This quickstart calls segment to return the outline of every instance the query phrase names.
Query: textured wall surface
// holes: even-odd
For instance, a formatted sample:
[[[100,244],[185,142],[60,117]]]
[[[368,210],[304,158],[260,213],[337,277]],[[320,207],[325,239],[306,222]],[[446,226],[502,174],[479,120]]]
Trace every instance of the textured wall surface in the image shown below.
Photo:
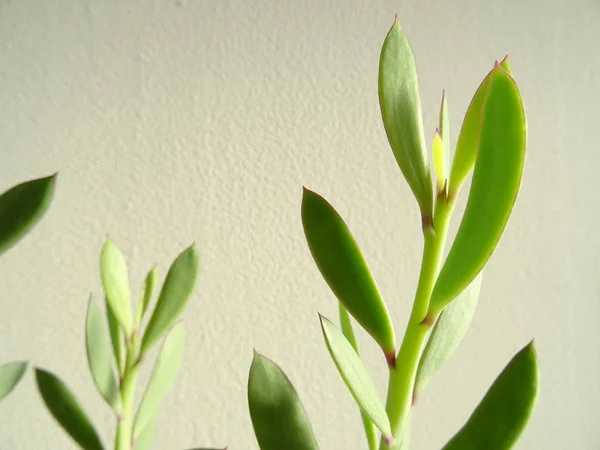
[[[377,66],[381,43],[396,12],[412,41],[417,60],[427,139],[433,134],[442,87],[448,92],[454,141],[471,94],[495,60],[509,54],[528,112],[529,146],[522,191],[507,231],[487,270],[478,314],[460,349],[431,384],[414,414],[413,449],[438,449],[459,428],[504,365],[517,350],[535,336],[541,367],[541,394],[534,417],[518,449],[595,449],[600,447],[600,345],[597,332],[600,315],[600,239],[597,226],[600,155],[597,136],[600,90],[600,3],[596,0],[434,2],[430,0],[386,1],[98,0],[1,0],[0,5],[0,189],[22,180],[60,170],[55,201],[39,228],[0,260],[0,360],[26,358],[59,374],[75,392],[105,438],[110,439],[114,422],[91,382],[85,358],[83,328],[88,295],[102,295],[97,263],[102,241],[108,233],[127,253],[132,281],[139,287],[147,270],[156,263],[163,276],[173,258],[194,240],[201,251],[202,279],[184,318],[189,332],[183,371],[161,411],[155,450],[229,444],[231,450],[257,449],[248,413],[245,387],[253,347],[281,363],[299,390],[323,449],[365,449],[359,416],[325,349],[316,311],[335,317],[336,303],[309,256],[299,217],[302,184],[325,195],[346,219],[364,251],[387,302],[400,335],[407,319],[416,283],[422,241],[417,207],[387,145],[377,104]],[[0,446],[1,450],[74,448],[41,405],[30,373],[16,391],[0,405]],[[386,384],[385,361],[362,332],[358,334],[370,369],[383,395]]]

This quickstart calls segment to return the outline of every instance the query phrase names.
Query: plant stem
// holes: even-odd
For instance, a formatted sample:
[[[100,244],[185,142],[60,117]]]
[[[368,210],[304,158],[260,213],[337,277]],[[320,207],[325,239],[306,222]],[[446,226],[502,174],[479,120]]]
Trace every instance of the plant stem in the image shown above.
[[[389,417],[393,435],[397,441],[401,439],[404,433],[404,427],[410,412],[413,401],[414,384],[420,358],[429,333],[435,322],[436,317],[426,320],[431,294],[440,269],[444,250],[450,216],[454,206],[454,202],[449,200],[443,193],[437,200],[434,215],[433,226],[424,227],[424,247],[420,275],[412,310],[401,346],[396,361],[396,366],[390,369],[386,409]],[[382,440],[379,446],[381,450],[390,449],[392,444],[387,444]]]
[[[135,387],[138,374],[138,365],[137,363],[139,351],[139,343],[137,337],[137,332],[134,330],[127,346],[126,361],[124,373],[120,387],[120,391],[123,407],[122,414],[118,420],[117,430],[115,440],[115,450],[133,450],[134,446],[133,425],[133,408],[135,392]]]

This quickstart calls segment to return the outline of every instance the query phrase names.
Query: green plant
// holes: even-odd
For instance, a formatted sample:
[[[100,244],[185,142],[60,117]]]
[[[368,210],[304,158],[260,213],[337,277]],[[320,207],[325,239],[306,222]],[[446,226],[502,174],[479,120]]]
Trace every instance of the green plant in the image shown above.
[[[30,180],[14,186],[0,195],[0,255],[6,252],[29,233],[45,214],[53,198],[56,174],[47,177]],[[0,401],[10,393],[17,385],[26,371],[28,363],[24,361],[13,361],[0,366]]]
[[[150,308],[158,277],[156,267],[150,270],[144,282],[139,298],[135,315],[133,315],[128,270],[123,254],[113,241],[107,239],[102,249],[100,259],[100,271],[104,292],[104,308],[94,299],[90,297],[85,326],[85,344],[88,363],[94,383],[99,393],[114,413],[116,421],[116,432],[114,438],[114,450],[144,450],[150,447],[157,419],[157,410],[167,394],[177,375],[183,358],[186,331],[184,325],[178,320],[195,289],[199,267],[198,257],[194,245],[187,248],[173,262],[167,274],[149,319],[144,328],[143,323]],[[41,368],[35,368],[38,389],[45,404],[58,423],[81,448],[87,450],[99,450],[105,448],[93,425],[74,395],[56,375]],[[139,371],[148,354],[164,338],[163,343],[141,401],[136,409],[134,403]]]
[[[468,327],[476,307],[483,269],[500,240],[514,205],[520,185],[526,146],[526,119],[521,97],[506,58],[500,63],[496,62],[477,90],[468,108],[451,158],[447,98],[442,96],[438,128],[434,133],[432,154],[436,183],[434,188],[425,145],[415,63],[408,39],[396,19],[383,43],[379,68],[379,98],[384,127],[395,158],[416,199],[420,211],[424,242],[420,275],[411,314],[398,350],[393,324],[384,301],[355,240],[342,218],[324,198],[304,188],[301,215],[308,246],[318,268],[339,302],[341,331],[326,317],[320,317],[322,332],[330,355],[361,411],[369,449],[408,449],[412,406],[423,393],[428,381],[456,349]],[[447,450],[503,450],[511,448],[520,436],[533,409],[538,389],[538,369],[533,340],[515,355],[495,381],[467,422],[445,446]],[[262,355],[256,354],[250,370],[248,390],[249,409],[258,442],[262,450],[288,449],[309,450],[319,447],[294,387],[281,369]],[[386,406],[379,396],[359,355],[349,314],[381,347],[389,368],[389,382]],[[461,186],[472,171],[473,176],[465,210],[455,237],[444,260],[448,226]]]

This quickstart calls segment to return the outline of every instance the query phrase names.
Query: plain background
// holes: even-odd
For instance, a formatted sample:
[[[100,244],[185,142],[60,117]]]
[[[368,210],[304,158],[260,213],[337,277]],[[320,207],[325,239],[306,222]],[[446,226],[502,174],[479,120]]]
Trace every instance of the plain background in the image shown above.
[[[323,449],[365,449],[359,415],[322,342],[317,311],[335,319],[336,302],[313,263],[304,240],[299,212],[303,184],[327,197],[345,218],[362,248],[391,311],[399,338],[403,332],[416,284],[422,241],[417,207],[388,147],[377,104],[377,69],[380,47],[396,12],[411,40],[417,60],[427,142],[431,142],[443,87],[449,95],[453,143],[472,93],[495,61],[508,53],[528,113],[529,143],[522,191],[505,234],[486,271],[479,311],[460,349],[434,380],[416,408],[412,449],[439,449],[461,425],[511,356],[535,336],[540,363],[541,391],[536,411],[518,449],[600,449],[600,346],[598,342],[600,246],[598,228],[600,85],[600,4],[597,0],[509,1],[406,1],[78,0],[3,0],[0,4],[0,177],[2,190],[22,180],[60,171],[55,200],[47,216],[32,234],[0,260],[0,360],[25,359],[59,374],[75,393],[106,440],[112,439],[113,422],[109,411],[95,391],[86,363],[83,336],[86,307],[90,293],[100,298],[99,251],[107,233],[121,246],[128,259],[136,295],[147,270],[157,263],[162,277],[177,253],[196,241],[202,264],[199,286],[184,316],[189,335],[183,370],[161,410],[154,449],[229,445],[230,450],[257,449],[247,409],[246,381],[254,347],[283,366],[299,391]],[[42,406],[30,372],[18,389],[0,405],[0,449],[70,449],[74,447]],[[359,340],[369,368],[383,396],[387,381],[384,358],[361,330]]]

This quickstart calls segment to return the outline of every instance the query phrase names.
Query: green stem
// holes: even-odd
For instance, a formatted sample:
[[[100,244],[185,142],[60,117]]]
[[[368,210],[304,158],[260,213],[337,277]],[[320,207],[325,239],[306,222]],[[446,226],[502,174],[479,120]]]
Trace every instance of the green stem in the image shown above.
[[[118,420],[117,430],[115,440],[115,450],[132,450],[134,447],[133,424],[133,408],[138,371],[138,366],[137,362],[139,354],[139,344],[136,331],[134,331],[130,340],[127,346],[126,361],[123,378],[120,387],[120,392],[123,406],[122,413]]]
[[[436,203],[433,222],[433,227],[429,226],[424,228],[424,247],[420,274],[415,299],[405,334],[396,361],[396,366],[390,369],[386,408],[390,421],[393,436],[399,441],[404,433],[404,427],[409,415],[413,400],[414,385],[419,362],[428,335],[436,319],[427,317],[430,297],[441,265],[450,216],[454,206],[454,201],[448,201],[446,196],[442,195]],[[391,444],[387,444],[382,439],[379,449],[384,450],[391,448]]]

